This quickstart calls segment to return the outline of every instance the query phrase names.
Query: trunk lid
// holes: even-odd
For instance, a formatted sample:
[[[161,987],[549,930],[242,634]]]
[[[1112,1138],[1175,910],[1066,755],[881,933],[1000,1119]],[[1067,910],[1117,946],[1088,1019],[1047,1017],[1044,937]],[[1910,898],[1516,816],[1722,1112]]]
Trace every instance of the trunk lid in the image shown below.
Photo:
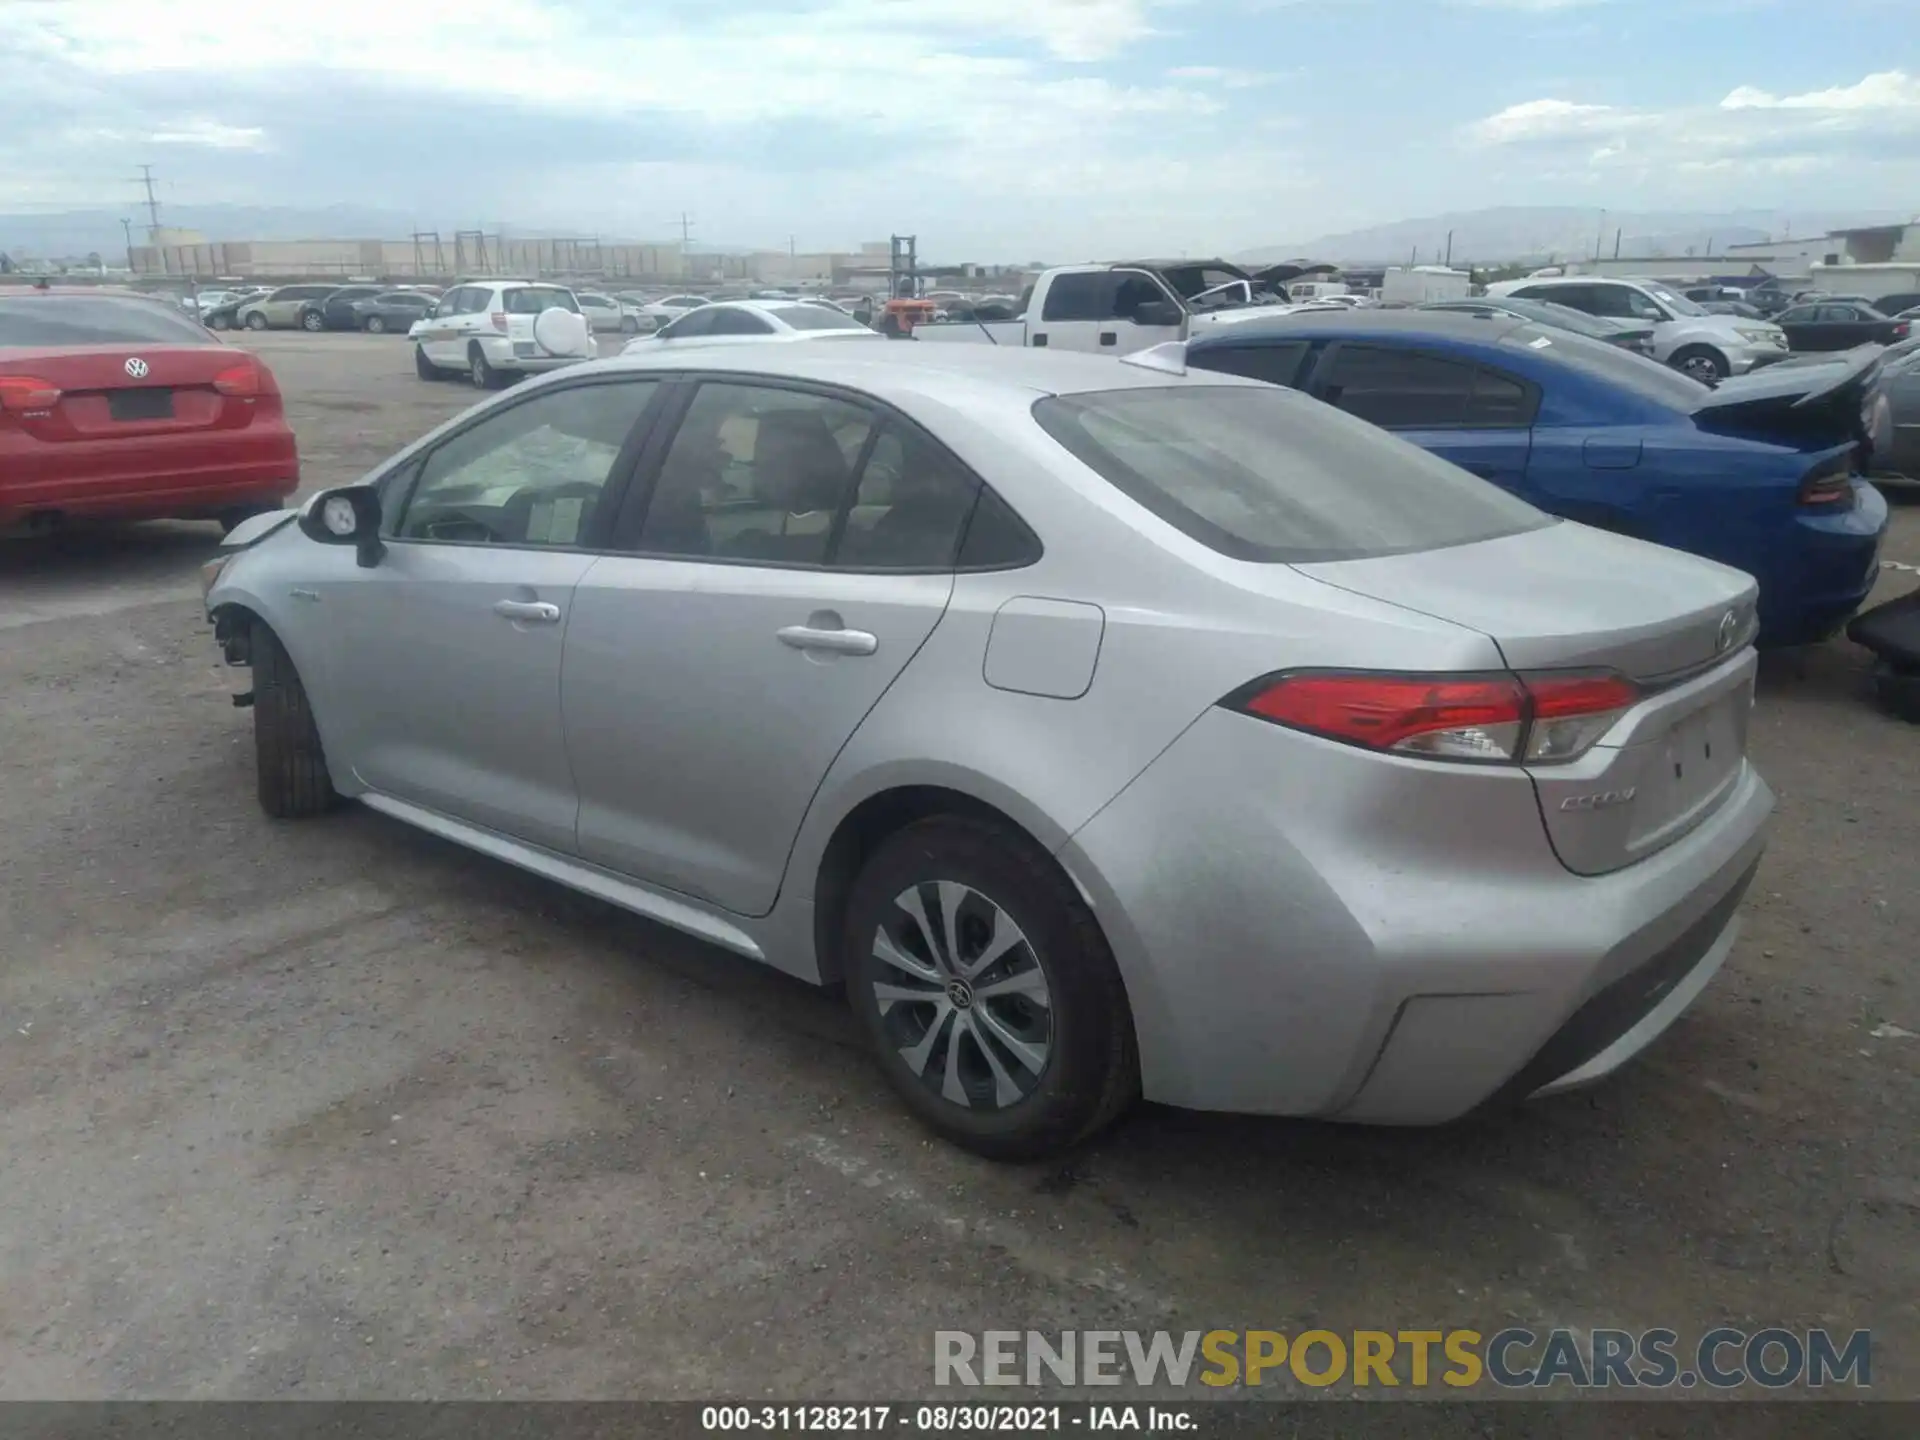
[[[1321,582],[1475,629],[1492,639],[1513,671],[1612,670],[1640,684],[1642,697],[1592,749],[1569,763],[1529,765],[1548,838],[1562,862],[1576,874],[1601,874],[1635,862],[1680,838],[1714,812],[1742,773],[1753,684],[1757,586],[1745,573],[1695,557],[1565,521],[1520,534],[1436,551],[1295,567]]]
[[[1705,430],[1804,445],[1808,441],[1871,444],[1873,415],[1886,355],[1884,348],[1871,344],[1843,352],[1803,359],[1795,357],[1722,382],[1701,397],[1691,411],[1696,425]]]
[[[59,389],[59,399],[48,409],[22,412],[17,418],[27,433],[44,442],[132,439],[187,431],[244,427],[255,415],[255,399],[221,392],[215,381],[249,371],[257,375],[257,397],[277,396],[269,372],[247,351],[214,343],[203,345],[142,345],[137,343],[26,350],[0,349],[0,376],[30,376]]]

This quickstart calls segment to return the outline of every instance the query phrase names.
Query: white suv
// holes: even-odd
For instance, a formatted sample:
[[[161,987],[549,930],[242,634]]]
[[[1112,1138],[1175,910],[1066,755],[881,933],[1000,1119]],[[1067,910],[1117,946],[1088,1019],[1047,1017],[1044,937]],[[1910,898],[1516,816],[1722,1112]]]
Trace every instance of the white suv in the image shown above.
[[[1707,312],[1697,304],[1656,281],[1570,276],[1498,282],[1487,287],[1487,294],[1553,302],[1600,317],[1652,324],[1654,357],[1708,384],[1784,359],[1789,352],[1785,332],[1769,322]]]
[[[447,291],[433,312],[413,325],[408,334],[415,341],[417,374],[423,379],[441,379],[452,373],[465,374],[476,388],[494,388],[512,374],[542,372],[597,357],[598,349],[591,329],[572,290],[560,286],[522,281],[466,282]]]

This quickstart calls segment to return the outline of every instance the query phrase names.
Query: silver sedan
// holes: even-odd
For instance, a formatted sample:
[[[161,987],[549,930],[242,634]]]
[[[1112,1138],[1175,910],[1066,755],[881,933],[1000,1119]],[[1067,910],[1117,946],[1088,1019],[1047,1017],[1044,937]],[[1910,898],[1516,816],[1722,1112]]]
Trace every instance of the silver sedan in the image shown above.
[[[844,984],[883,1072],[914,1112],[953,1141],[1002,1158],[1058,1152],[1146,1098],[1205,1109],[1419,1124],[1601,1078],[1649,1043],[1697,996],[1727,956],[1774,802],[1743,754],[1753,691],[1754,582],[1716,564],[1555,519],[1404,442],[1301,395],[1169,362],[957,347],[768,345],[642,349],[523,384],[440,427],[355,484],[239,527],[207,571],[207,609],[230,661],[250,664],[260,803],[275,817],[317,816],[346,798],[806,979]]]

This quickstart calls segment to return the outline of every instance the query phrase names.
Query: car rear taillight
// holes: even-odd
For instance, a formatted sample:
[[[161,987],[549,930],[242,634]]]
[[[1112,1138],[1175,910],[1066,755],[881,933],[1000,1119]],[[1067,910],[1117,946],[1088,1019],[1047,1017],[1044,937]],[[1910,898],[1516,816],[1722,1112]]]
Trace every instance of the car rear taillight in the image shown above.
[[[0,375],[0,411],[17,412],[37,411],[51,409],[60,399],[62,390],[51,382],[31,376]]]
[[[1908,338],[1910,331],[1910,322],[1900,321],[1893,326],[1892,337],[1896,342]]]
[[[504,333],[508,328],[508,320],[505,312],[492,312],[490,317],[493,328]]]
[[[213,388],[222,395],[244,398],[255,398],[262,392],[262,372],[256,361],[250,359],[217,373],[212,382]]]
[[[1530,675],[1411,675],[1342,671],[1304,671],[1265,677],[1221,703],[1261,719],[1349,744],[1421,758],[1492,763],[1552,763],[1570,760],[1588,750],[1641,695],[1634,683],[1612,672],[1549,672]]]
[[[1798,503],[1805,506],[1829,506],[1853,499],[1851,476],[1853,456],[1850,452],[1819,465],[1803,478],[1798,494]]]

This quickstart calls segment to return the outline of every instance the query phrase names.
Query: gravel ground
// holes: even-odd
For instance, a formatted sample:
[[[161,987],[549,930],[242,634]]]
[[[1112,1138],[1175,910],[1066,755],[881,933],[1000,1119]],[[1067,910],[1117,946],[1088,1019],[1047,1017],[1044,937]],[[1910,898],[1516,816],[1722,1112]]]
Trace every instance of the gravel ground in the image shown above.
[[[1641,1064],[1594,1092],[1435,1132],[1393,1132],[1143,1111],[1069,1166],[999,1167],[929,1142],[890,1100],[837,1000],[354,807],[319,823],[272,824],[253,803],[250,729],[198,611],[194,569],[215,543],[212,527],[173,524],[0,548],[0,648],[6,824],[0,827],[0,1127],[8,1201],[0,1211],[0,1397],[870,1397],[926,1394],[934,1328],[1383,1328],[1532,1325],[1873,1327],[1877,1392],[1920,1398],[1920,1046],[1919,1027],[1920,735],[1865,703],[1862,654],[1843,642],[1768,661],[1752,745],[1782,804],[1738,952],[1698,1005]],[[287,392],[310,488],[346,482],[473,397],[460,386],[419,383],[397,338],[273,336],[258,339]],[[1920,508],[1900,509],[1887,556],[1920,565]],[[1881,596],[1913,587],[1915,575],[1889,569]]]

